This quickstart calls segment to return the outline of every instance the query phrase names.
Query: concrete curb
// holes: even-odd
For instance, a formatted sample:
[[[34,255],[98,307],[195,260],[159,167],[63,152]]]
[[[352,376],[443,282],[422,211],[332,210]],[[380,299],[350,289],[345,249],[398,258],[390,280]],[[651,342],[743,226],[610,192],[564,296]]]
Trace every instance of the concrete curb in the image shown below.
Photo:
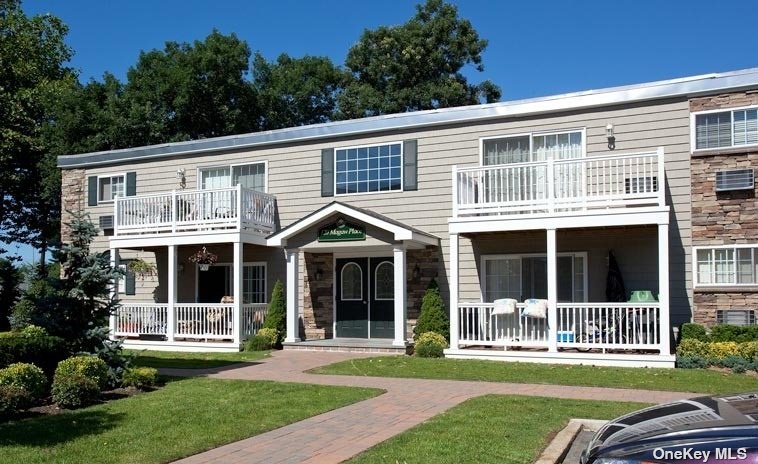
[[[535,462],[535,464],[560,464],[565,455],[568,451],[573,441],[580,431],[585,430],[596,431],[608,421],[587,419],[571,419],[566,427],[558,433]]]

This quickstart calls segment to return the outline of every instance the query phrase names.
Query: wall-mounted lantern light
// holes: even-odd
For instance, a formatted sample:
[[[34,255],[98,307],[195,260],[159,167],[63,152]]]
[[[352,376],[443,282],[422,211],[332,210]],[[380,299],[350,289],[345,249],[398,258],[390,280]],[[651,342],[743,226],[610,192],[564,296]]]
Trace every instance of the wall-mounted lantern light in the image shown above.
[[[613,124],[609,123],[606,127],[606,133],[608,144],[608,149],[610,150],[614,150],[615,148],[615,141],[614,128]]]

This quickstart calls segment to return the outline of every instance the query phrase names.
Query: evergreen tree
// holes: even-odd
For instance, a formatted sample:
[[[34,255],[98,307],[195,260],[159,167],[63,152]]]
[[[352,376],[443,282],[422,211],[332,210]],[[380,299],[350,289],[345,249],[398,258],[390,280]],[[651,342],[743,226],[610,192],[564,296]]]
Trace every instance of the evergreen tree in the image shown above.
[[[434,332],[444,336],[449,342],[449,322],[444,302],[441,296],[437,282],[433,279],[430,283],[423,297],[419,318],[414,329],[414,341],[422,334],[428,332]]]
[[[278,334],[278,343],[281,343],[286,333],[286,304],[283,285],[281,281],[277,280],[273,288],[266,318],[263,325],[264,328],[270,328],[276,330]]]
[[[14,266],[13,262],[5,258],[0,258],[0,333],[9,329],[9,318],[12,307],[14,306],[19,295],[19,285],[21,277],[20,270]]]

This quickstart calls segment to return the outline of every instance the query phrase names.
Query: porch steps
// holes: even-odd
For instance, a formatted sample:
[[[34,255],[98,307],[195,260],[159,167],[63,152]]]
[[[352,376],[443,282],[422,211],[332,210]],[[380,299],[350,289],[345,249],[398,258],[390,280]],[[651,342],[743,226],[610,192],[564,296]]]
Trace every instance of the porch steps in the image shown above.
[[[408,354],[412,346],[408,344],[402,347],[392,345],[392,340],[384,339],[322,339],[318,340],[306,340],[298,342],[287,342],[283,343],[283,350],[323,351],[342,352],[365,353]]]

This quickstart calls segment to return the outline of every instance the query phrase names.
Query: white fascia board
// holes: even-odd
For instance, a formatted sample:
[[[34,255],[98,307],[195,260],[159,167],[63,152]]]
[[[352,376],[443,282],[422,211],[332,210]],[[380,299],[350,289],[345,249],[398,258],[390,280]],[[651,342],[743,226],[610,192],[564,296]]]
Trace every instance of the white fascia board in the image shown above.
[[[497,216],[489,218],[465,218],[465,220],[449,219],[449,233],[453,234],[487,232],[559,229],[645,225],[669,224],[669,207],[656,207],[654,208],[631,208],[611,213],[578,213],[559,215],[532,217],[524,217],[512,216],[507,219]]]

